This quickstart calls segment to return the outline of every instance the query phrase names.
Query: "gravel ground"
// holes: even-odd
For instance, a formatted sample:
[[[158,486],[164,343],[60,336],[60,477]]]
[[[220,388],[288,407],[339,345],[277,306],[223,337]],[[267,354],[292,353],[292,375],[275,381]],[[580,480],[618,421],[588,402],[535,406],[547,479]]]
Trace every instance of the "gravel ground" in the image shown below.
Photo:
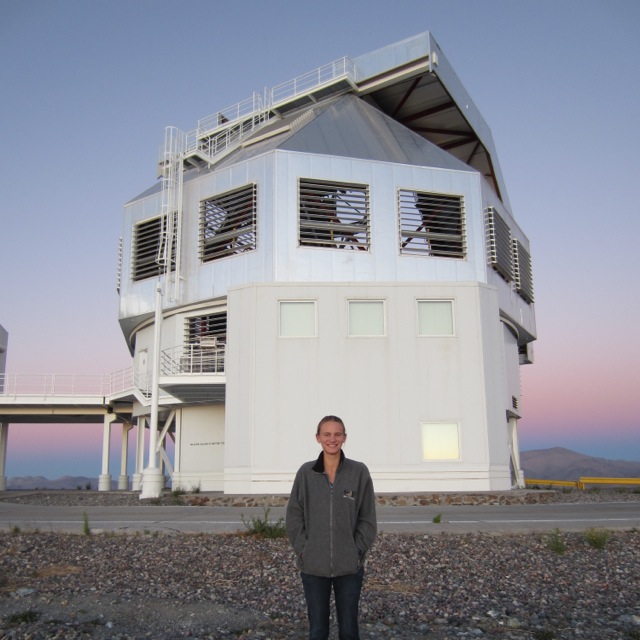
[[[0,534],[0,640],[77,639],[113,640],[198,638],[203,639],[269,640],[302,639],[306,637],[306,615],[301,586],[287,539],[264,540],[246,535],[176,534],[109,534],[79,535],[14,531]],[[446,640],[456,638],[492,638],[508,640],[595,639],[640,640],[640,531],[612,531],[603,550],[590,546],[584,533],[512,535],[470,534],[380,534],[370,554],[361,604],[361,635],[363,640]],[[635,492],[598,491],[556,495],[555,501],[639,500]],[[122,504],[124,494],[109,494],[110,504]],[[562,554],[552,548],[559,542],[567,546]],[[67,492],[67,501],[78,500],[77,492]],[[49,505],[45,494],[36,494]]]

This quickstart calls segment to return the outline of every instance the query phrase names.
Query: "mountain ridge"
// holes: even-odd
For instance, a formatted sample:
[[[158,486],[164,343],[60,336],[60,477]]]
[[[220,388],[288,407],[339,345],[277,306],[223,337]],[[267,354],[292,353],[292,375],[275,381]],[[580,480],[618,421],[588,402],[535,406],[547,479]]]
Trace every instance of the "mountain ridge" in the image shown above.
[[[640,461],[617,460],[590,456],[561,447],[523,451],[520,453],[521,465],[526,478],[546,480],[563,480],[576,481],[582,476],[640,478]],[[55,479],[49,479],[43,476],[10,477],[7,481],[7,490],[82,490],[86,489],[97,490],[99,479],[82,476],[66,476]],[[112,481],[112,489],[117,489],[117,482]]]
[[[640,477],[640,461],[633,461],[603,458],[585,455],[562,447],[552,447],[554,448],[522,451],[520,455],[521,465],[526,478],[553,480],[562,480],[577,481],[580,476],[632,478]]]

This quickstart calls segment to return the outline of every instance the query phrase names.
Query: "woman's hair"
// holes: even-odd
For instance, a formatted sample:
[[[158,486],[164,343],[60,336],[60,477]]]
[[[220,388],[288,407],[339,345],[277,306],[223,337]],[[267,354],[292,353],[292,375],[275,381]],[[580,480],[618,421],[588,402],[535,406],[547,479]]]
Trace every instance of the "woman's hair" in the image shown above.
[[[322,425],[327,422],[336,422],[341,425],[343,429],[344,435],[346,435],[346,429],[344,423],[342,419],[334,415],[329,415],[322,418],[319,423],[317,428],[316,435],[319,435]]]

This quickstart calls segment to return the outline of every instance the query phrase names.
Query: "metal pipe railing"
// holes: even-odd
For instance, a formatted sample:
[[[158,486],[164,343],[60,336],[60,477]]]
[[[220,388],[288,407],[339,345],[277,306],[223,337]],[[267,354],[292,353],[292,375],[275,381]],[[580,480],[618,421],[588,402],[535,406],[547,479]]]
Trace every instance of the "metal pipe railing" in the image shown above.
[[[111,376],[107,374],[1,374],[0,379],[0,394],[7,396],[17,396],[21,395],[46,397],[57,396],[105,396],[111,394]]]
[[[161,375],[187,375],[210,374],[224,374],[225,368],[226,346],[221,342],[215,347],[206,347],[194,342],[194,344],[180,345],[163,350],[161,356]]]
[[[61,396],[83,397],[98,396],[106,397],[136,389],[144,395],[150,394],[150,375],[139,372],[133,366],[110,374],[34,374],[18,373],[0,374],[0,397],[13,397],[24,396],[46,398]],[[194,343],[193,345],[181,345],[163,350],[161,357],[161,369],[163,375],[223,374],[225,369],[225,360],[226,352],[225,345],[221,344],[214,349],[204,348]]]

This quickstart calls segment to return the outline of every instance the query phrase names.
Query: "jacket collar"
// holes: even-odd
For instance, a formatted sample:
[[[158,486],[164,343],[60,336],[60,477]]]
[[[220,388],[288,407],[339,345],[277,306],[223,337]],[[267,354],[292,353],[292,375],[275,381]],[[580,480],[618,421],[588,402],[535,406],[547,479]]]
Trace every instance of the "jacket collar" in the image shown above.
[[[317,460],[312,468],[314,472],[322,474],[325,471],[324,466],[324,452],[321,452]],[[340,462],[338,466],[341,467],[345,459],[345,453],[340,449]]]

